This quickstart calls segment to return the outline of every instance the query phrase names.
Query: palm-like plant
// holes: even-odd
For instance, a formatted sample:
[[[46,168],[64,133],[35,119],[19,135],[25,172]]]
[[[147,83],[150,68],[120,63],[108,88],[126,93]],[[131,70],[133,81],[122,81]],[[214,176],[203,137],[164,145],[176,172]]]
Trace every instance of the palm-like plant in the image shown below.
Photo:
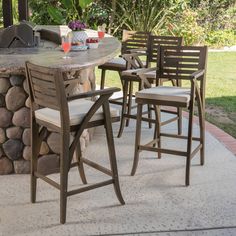
[[[120,29],[125,28],[129,30],[144,31],[154,32],[161,28],[164,23],[165,19],[168,14],[168,10],[165,1],[159,0],[127,0],[120,2],[118,0],[117,4],[116,21],[117,26],[114,31],[114,33]]]

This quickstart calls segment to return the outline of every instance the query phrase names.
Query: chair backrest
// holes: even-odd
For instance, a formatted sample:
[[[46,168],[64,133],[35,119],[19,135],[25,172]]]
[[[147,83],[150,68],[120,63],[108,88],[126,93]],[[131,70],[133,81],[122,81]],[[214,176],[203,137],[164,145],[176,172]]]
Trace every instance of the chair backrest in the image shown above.
[[[150,32],[131,31],[130,31],[125,30],[123,31],[122,44],[121,53],[124,54],[129,52],[129,50],[134,49],[144,48],[148,48],[149,40],[149,38],[151,34]]]
[[[161,36],[151,35],[150,38],[148,49],[148,61],[151,62],[156,62],[158,57],[158,47],[161,46],[181,46],[183,42],[183,38],[181,37],[165,36]]]
[[[205,97],[205,82],[207,62],[207,46],[181,46],[177,47],[171,46],[160,46],[159,48],[160,52],[160,56],[157,63],[158,65],[158,69],[156,74],[157,78],[157,83],[158,85],[161,79],[180,80],[190,80],[190,76],[195,72],[201,70],[205,70],[205,72],[202,76],[197,79],[200,81],[200,91],[203,101]]]
[[[29,88],[29,93],[31,101],[32,107],[32,112],[39,108],[49,108],[60,111],[61,119],[61,123],[64,120],[68,120],[69,118],[68,106],[67,101],[64,83],[62,72],[58,69],[47,68],[33,64],[29,62],[26,62],[26,71]]]

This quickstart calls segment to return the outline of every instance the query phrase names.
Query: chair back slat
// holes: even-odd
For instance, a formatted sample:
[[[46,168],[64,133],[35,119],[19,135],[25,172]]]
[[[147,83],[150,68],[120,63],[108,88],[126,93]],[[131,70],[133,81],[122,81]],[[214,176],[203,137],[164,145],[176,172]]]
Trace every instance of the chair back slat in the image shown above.
[[[29,85],[31,100],[34,103],[38,106],[43,107],[47,107],[53,109],[60,110],[62,105],[60,101],[64,100],[60,97],[64,96],[65,98],[65,92],[61,92],[64,91],[60,89],[63,83],[64,82],[60,81],[62,77],[58,76],[58,70],[56,69],[47,68],[35,65],[28,62],[26,62],[26,66],[27,74]]]
[[[129,31],[125,30],[123,31],[122,46],[121,53],[124,54],[124,53],[128,53],[128,51],[132,49],[147,48],[148,46],[148,45],[150,34],[149,32],[143,32],[137,31],[139,32],[133,31]]]
[[[205,68],[206,61],[207,47],[180,46],[180,47],[161,46],[160,49],[160,60],[159,69],[157,73],[159,78],[180,79],[189,79],[189,76],[193,73],[197,71]]]
[[[151,62],[156,62],[158,58],[158,52],[159,46],[181,46],[183,41],[183,38],[181,37],[165,36],[161,36],[151,35],[150,37],[150,41],[148,51],[148,61]]]

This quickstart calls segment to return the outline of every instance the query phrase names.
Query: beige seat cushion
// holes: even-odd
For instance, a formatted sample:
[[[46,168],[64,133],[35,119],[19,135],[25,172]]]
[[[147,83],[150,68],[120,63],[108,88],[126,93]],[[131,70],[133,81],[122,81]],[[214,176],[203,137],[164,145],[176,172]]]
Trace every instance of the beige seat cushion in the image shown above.
[[[106,67],[115,67],[123,69],[127,68],[126,67],[126,62],[123,58],[119,57],[115,58],[113,58],[113,59],[100,66],[101,69],[103,66]]]
[[[160,101],[170,101],[184,103],[188,104],[190,100],[190,90],[189,88],[185,88],[164,86],[157,86],[159,87],[155,87],[147,89],[146,89],[136,92],[136,98],[149,99],[157,100]]]
[[[122,72],[122,76],[130,76],[128,77],[132,76],[136,77],[136,74],[134,74],[142,70],[144,68],[137,68],[139,69],[134,69],[126,70]],[[148,72],[144,74],[146,78],[155,79],[156,77],[156,71],[151,71],[149,72]]]
[[[72,101],[71,100],[68,104],[70,117],[70,125],[75,125],[80,124],[87,113],[94,103],[92,101],[84,99],[77,99]],[[60,119],[60,115],[59,111],[53,109],[47,108],[38,109],[35,113],[36,118],[43,121],[53,124],[59,127],[61,126]],[[99,108],[98,110],[91,119],[91,121],[94,121],[103,119],[103,112],[102,108]],[[111,113],[111,117],[115,117],[119,116],[119,112],[117,109],[111,108],[110,111]]]

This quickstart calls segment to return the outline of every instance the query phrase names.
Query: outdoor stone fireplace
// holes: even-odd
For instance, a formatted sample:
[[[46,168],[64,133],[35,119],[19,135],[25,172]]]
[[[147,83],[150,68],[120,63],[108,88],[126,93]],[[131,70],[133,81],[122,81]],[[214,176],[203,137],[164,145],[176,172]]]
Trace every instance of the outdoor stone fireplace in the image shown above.
[[[11,74],[0,75],[0,174],[18,173],[17,174],[29,173],[30,169],[31,150],[30,125],[30,102],[29,98],[26,78],[24,74],[19,74],[17,75]],[[40,149],[39,166],[42,172],[47,173],[52,172],[59,167],[60,136],[56,133],[51,133],[43,142]],[[83,152],[86,147],[91,137],[92,131],[85,130],[81,138],[81,146]],[[87,91],[91,89],[90,85],[85,81],[79,85],[79,91]]]

